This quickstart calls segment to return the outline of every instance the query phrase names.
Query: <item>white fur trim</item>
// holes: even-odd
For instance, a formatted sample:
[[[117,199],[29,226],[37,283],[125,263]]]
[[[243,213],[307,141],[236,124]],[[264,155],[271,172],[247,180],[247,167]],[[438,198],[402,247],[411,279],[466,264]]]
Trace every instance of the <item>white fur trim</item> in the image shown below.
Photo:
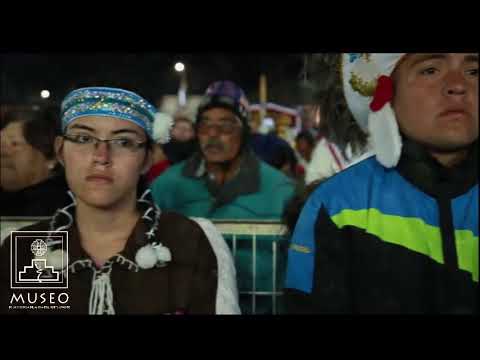
[[[169,248],[166,247],[161,244],[157,244],[159,245],[154,245],[153,247],[156,253],[158,261],[162,263],[168,262],[171,261],[172,257]]]
[[[322,138],[316,145],[311,156],[311,160],[308,165],[306,169],[306,174],[305,178],[306,184],[310,184],[312,182],[316,180],[325,179],[333,175],[341,170],[338,166],[331,152],[328,147],[328,142],[326,138]]]
[[[158,112],[155,116],[153,127],[153,138],[156,143],[164,144],[170,142],[170,131],[173,125],[173,120],[171,116],[167,114]]]
[[[388,168],[394,167],[397,165],[400,158],[402,146],[402,141],[395,115],[389,102],[383,106],[383,108],[376,112],[370,112],[368,119],[368,126],[374,153],[375,153],[378,161],[384,166]]]
[[[139,267],[143,269],[148,269],[153,268],[156,264],[158,260],[158,258],[155,250],[151,244],[147,244],[138,250],[135,256],[135,260]]]
[[[216,314],[228,314],[233,315],[241,313],[238,301],[238,293],[236,279],[236,271],[232,255],[229,248],[221,234],[211,221],[203,218],[190,218],[193,220],[202,228],[208,239],[217,259],[218,275],[218,281],[216,301]]]

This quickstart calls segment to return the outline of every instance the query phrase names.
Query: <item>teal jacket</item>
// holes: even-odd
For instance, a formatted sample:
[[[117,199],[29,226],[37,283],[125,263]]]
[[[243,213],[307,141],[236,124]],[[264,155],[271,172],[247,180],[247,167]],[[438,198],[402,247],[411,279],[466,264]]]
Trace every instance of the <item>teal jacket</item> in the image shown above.
[[[236,178],[224,186],[230,188],[229,194],[225,194],[230,198],[224,201],[225,192],[216,192],[209,183],[208,178],[204,173],[196,177],[196,169],[190,169],[199,166],[197,158],[192,158],[171,167],[154,181],[151,186],[153,198],[157,205],[163,210],[172,210],[187,216],[203,217],[211,219],[275,220],[280,220],[282,216],[285,205],[293,195],[295,186],[294,182],[282,173],[250,154],[247,169],[242,169]]]
[[[156,179],[151,185],[152,193],[155,203],[164,211],[174,211],[190,217],[204,217],[209,219],[234,220],[273,220],[280,221],[286,204],[294,194],[295,188],[295,183],[282,173],[260,160],[251,152],[246,152],[243,157],[242,164],[237,176],[229,182],[219,187],[209,180],[200,157],[197,153],[191,158],[170,168]],[[286,264],[286,252],[278,251],[276,276],[273,278],[272,251],[272,238],[265,236],[257,236],[256,263],[255,273],[252,270],[253,252],[251,240],[237,236],[238,244],[235,260],[242,313],[251,313],[251,297],[246,293],[272,291],[274,278],[276,279],[277,289],[281,290],[283,283],[284,271]],[[271,313],[271,305],[259,304],[254,312],[258,313]],[[265,296],[269,301],[271,301],[271,296]]]

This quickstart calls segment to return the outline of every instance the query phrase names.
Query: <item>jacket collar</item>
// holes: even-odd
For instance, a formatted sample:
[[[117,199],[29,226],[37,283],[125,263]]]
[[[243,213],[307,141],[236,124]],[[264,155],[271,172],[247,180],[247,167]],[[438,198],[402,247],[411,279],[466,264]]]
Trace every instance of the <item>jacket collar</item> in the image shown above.
[[[402,154],[397,168],[400,174],[423,191],[434,197],[447,196],[445,197],[453,198],[465,193],[476,184],[478,184],[478,140],[471,146],[467,158],[459,164],[451,168],[446,168],[430,155],[423,146],[409,139],[403,138]]]
[[[196,153],[189,159],[186,162],[182,172],[184,176],[204,181],[207,188],[210,193],[215,199],[211,212],[215,209],[231,202],[239,196],[255,193],[259,191],[260,187],[260,162],[251,149],[245,149],[241,155],[240,167],[238,172],[235,177],[223,185],[219,185],[210,179],[206,170],[205,161],[200,153]]]

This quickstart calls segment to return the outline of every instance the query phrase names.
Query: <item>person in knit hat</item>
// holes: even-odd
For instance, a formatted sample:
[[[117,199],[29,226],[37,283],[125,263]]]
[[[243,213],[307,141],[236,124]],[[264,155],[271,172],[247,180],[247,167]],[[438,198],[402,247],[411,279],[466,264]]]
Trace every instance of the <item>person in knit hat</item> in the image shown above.
[[[157,204],[163,208],[176,210],[189,216],[201,216],[211,218],[275,219],[280,216],[285,200],[293,190],[293,182],[280,172],[258,159],[247,144],[250,134],[248,101],[242,89],[230,81],[217,81],[208,87],[197,111],[196,130],[198,135],[199,149],[192,157],[170,168],[152,183],[152,194]]]
[[[280,220],[286,203],[294,193],[294,183],[284,174],[257,158],[249,146],[249,103],[242,89],[232,81],[216,81],[208,87],[197,111],[196,130],[198,138],[199,150],[187,160],[171,167],[154,181],[151,186],[153,197],[157,205],[164,209],[175,211],[187,216],[204,217],[209,219],[250,220]],[[260,245],[266,247],[257,253],[257,290],[269,286],[271,291],[272,275],[271,242],[265,241]],[[244,249],[238,255],[239,288],[250,292],[253,286],[251,264],[251,251]]]
[[[204,219],[189,219],[184,216],[166,211],[153,204],[149,189],[142,185],[142,180],[152,163],[152,142],[164,143],[168,141],[171,123],[168,117],[163,116],[147,101],[137,94],[127,90],[107,87],[88,87],[72,91],[65,98],[61,106],[62,135],[56,138],[55,146],[57,158],[64,167],[72,203],[56,211],[51,220],[40,222],[20,230],[29,231],[29,240],[16,241],[14,235],[0,250],[0,313],[50,313],[106,315],[123,314],[239,314],[234,264],[228,246],[211,222]],[[22,307],[21,299],[41,298],[34,289],[35,297],[14,287],[17,276],[12,277],[12,289],[9,278],[10,268],[18,263],[32,269],[34,263],[40,279],[50,276],[55,280],[66,279],[66,289],[52,288],[53,298],[63,299],[62,304],[41,302],[42,309]],[[31,284],[24,281],[20,285],[33,290],[38,282],[34,277]],[[59,239],[65,231],[68,235],[65,244]],[[16,259],[10,258],[11,253],[16,254]]]
[[[478,280],[478,54],[459,53],[425,54],[395,53],[349,53],[342,55],[340,67],[345,96],[350,110],[358,123],[369,135],[374,154],[321,183],[312,193],[303,208],[293,234],[288,256],[286,291],[288,312],[296,313],[479,313]]]

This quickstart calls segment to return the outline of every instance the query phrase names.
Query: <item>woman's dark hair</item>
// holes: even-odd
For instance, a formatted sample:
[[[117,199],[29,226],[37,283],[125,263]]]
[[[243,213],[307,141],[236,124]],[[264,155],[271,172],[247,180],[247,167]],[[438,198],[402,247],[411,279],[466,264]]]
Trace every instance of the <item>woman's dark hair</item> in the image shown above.
[[[141,196],[148,188],[149,190],[149,181],[147,180],[147,176],[146,174],[142,174],[139,179],[139,181],[137,185],[137,197]],[[146,152],[145,156],[147,156],[148,152],[153,151],[154,144],[153,140],[149,137],[147,136],[145,148]]]
[[[324,125],[323,134],[327,139],[337,144],[345,156],[346,145],[350,144],[351,148],[353,154],[361,153],[367,145],[367,135],[355,121],[347,105],[344,95],[340,72],[340,67],[341,55],[328,53],[326,54],[313,54],[311,57],[310,66],[308,70],[309,76],[309,80],[304,87],[305,101],[320,105],[321,116],[321,120]]]
[[[26,142],[39,151],[48,159],[52,159],[55,157],[54,144],[56,136],[60,134],[59,108],[55,106],[49,106],[38,110],[14,110],[6,112],[1,127],[2,129],[11,123],[20,122],[23,124],[23,134]]]
[[[298,141],[302,139],[306,141],[310,146],[314,147],[314,146],[316,143],[316,141],[314,137],[311,132],[310,132],[306,130],[302,131],[296,136],[295,140]]]
[[[276,168],[279,169],[283,168],[286,165],[288,165],[290,172],[294,175],[297,163],[297,159],[295,155],[294,151],[288,143],[284,142],[278,142],[277,146],[275,147],[271,156],[270,164]]]

